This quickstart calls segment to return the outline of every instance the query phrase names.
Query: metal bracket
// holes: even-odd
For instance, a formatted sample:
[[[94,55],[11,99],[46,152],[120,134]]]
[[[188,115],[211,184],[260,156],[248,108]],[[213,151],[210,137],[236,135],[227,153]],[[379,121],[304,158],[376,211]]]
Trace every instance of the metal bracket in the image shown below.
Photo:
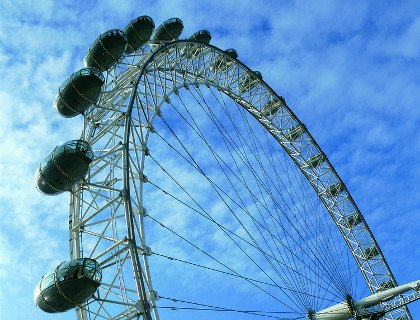
[[[144,183],[147,183],[148,182],[148,178],[147,177],[144,173],[140,173],[139,179]]]
[[[150,256],[152,255],[152,251],[150,247],[149,246],[145,246],[142,248],[141,249],[143,253],[143,255]]]

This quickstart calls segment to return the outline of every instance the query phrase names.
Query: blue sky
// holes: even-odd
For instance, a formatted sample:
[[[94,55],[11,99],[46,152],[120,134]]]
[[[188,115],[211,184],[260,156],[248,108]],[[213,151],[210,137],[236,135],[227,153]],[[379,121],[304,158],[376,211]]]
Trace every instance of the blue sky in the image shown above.
[[[252,69],[261,71],[266,82],[278,93],[283,96],[326,153],[347,186],[365,217],[399,283],[406,283],[420,278],[420,246],[418,232],[420,225],[420,107],[420,5],[417,1],[260,1],[165,1],[15,1],[0,0],[0,101],[2,113],[0,120],[0,175],[3,182],[0,187],[0,316],[5,318],[58,319],[73,319],[73,313],[47,317],[34,307],[32,297],[34,285],[48,269],[67,258],[67,228],[68,196],[46,197],[38,193],[33,184],[34,171],[40,160],[56,145],[80,135],[81,118],[65,119],[55,114],[52,105],[58,87],[73,72],[81,68],[86,50],[99,34],[111,28],[122,28],[136,16],[147,14],[158,24],[171,17],[181,17],[185,26],[183,38],[204,27],[212,33],[212,44],[222,48],[236,48],[240,59]],[[410,307],[414,319],[420,317],[420,302]]]

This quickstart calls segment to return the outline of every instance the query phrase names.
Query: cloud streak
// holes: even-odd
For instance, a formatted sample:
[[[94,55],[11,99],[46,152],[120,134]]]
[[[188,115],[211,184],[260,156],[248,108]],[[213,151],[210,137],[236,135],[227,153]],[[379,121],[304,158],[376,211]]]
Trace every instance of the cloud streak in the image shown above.
[[[420,88],[419,53],[420,23],[416,1],[383,3],[342,2],[327,1],[321,5],[302,1],[276,2],[242,1],[239,7],[235,2],[187,1],[125,2],[102,1],[98,3],[35,1],[3,1],[3,9],[0,15],[0,102],[2,113],[0,117],[0,175],[3,181],[0,187],[1,217],[0,236],[1,316],[33,319],[56,318],[39,312],[32,304],[32,290],[41,275],[68,256],[67,231],[68,199],[66,195],[45,198],[36,191],[33,182],[33,174],[39,162],[54,146],[79,136],[81,129],[81,118],[63,119],[53,112],[52,103],[59,86],[74,71],[81,68],[84,54],[97,35],[111,28],[123,29],[130,20],[144,13],[152,16],[157,24],[176,15],[184,21],[186,37],[199,29],[207,28],[212,34],[214,44],[224,49],[232,47],[238,50],[239,58],[252,69],[261,71],[267,83],[285,98],[322,147],[343,179],[366,218],[398,281],[402,283],[418,279],[420,255],[418,239],[420,208],[419,188],[420,112],[418,106]],[[420,308],[418,302],[411,308],[414,319],[420,315]],[[73,313],[67,313],[60,318],[73,319]]]

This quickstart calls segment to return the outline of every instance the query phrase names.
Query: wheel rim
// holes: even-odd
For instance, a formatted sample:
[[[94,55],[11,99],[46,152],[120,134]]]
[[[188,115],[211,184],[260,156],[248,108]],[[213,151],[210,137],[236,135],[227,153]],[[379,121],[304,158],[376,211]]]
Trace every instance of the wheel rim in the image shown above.
[[[300,121],[278,95],[260,79],[255,78],[255,86],[250,90],[241,91],[238,86],[245,76],[254,74],[239,61],[229,58],[218,48],[189,41],[179,41],[158,48],[129,56],[107,74],[107,86],[99,103],[86,114],[83,138],[92,144],[98,159],[92,164],[90,175],[83,184],[75,187],[72,194],[70,218],[70,250],[72,258],[89,255],[103,261],[102,265],[114,264],[115,270],[114,278],[119,284],[112,283],[104,284],[95,299],[77,310],[78,317],[82,319],[108,317],[138,317],[144,310],[137,300],[150,302],[153,318],[159,318],[149,267],[148,257],[150,253],[146,242],[144,220],[152,217],[145,218],[143,190],[148,178],[143,173],[146,159],[149,153],[148,140],[153,130],[153,124],[165,104],[171,103],[171,99],[188,86],[207,86],[216,88],[240,105],[259,121],[283,148],[310,183],[327,209],[347,245],[372,293],[382,289],[381,284],[388,282],[395,287],[396,282],[369,228],[363,219],[349,229],[348,219],[352,214],[361,217],[360,212],[344,185],[332,197],[329,187],[342,181],[316,142]],[[230,61],[229,69],[214,70],[214,61],[223,57]],[[280,106],[273,114],[267,114],[264,106],[275,98]],[[387,315],[391,319],[410,314],[405,307]],[[317,167],[311,169],[310,159],[321,154],[325,160]],[[374,246],[378,252],[372,257],[367,259],[366,250]],[[135,274],[135,281],[129,285],[123,274]],[[290,135],[292,128],[301,128],[296,139]],[[99,239],[96,247],[89,243],[89,237]],[[120,212],[125,206],[124,215]],[[124,307],[117,310],[116,305]]]

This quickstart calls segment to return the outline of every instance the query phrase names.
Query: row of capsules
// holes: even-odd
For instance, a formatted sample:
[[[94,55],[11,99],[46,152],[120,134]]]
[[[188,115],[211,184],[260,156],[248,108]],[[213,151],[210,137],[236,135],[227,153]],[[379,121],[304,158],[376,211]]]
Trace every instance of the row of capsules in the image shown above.
[[[54,103],[55,110],[63,117],[73,117],[79,115],[84,115],[87,110],[98,101],[105,79],[102,73],[107,71],[122,60],[124,56],[133,53],[147,44],[156,44],[176,41],[183,31],[183,22],[176,17],[163,22],[155,31],[155,25],[153,19],[145,15],[132,20],[123,31],[117,29],[113,29],[101,34],[89,48],[84,60],[85,68],[73,73],[60,87]],[[43,276],[36,286],[34,293],[35,304],[42,310],[49,313],[63,312],[82,304],[91,298],[101,283],[102,277],[102,271],[98,262],[89,258],[79,258],[63,262]],[[73,186],[84,178],[94,157],[91,146],[85,140],[73,140],[55,148],[40,164],[36,170],[35,181],[38,190],[47,195],[55,195],[71,190]],[[207,30],[202,30],[193,34],[188,40],[209,44],[211,37]]]

